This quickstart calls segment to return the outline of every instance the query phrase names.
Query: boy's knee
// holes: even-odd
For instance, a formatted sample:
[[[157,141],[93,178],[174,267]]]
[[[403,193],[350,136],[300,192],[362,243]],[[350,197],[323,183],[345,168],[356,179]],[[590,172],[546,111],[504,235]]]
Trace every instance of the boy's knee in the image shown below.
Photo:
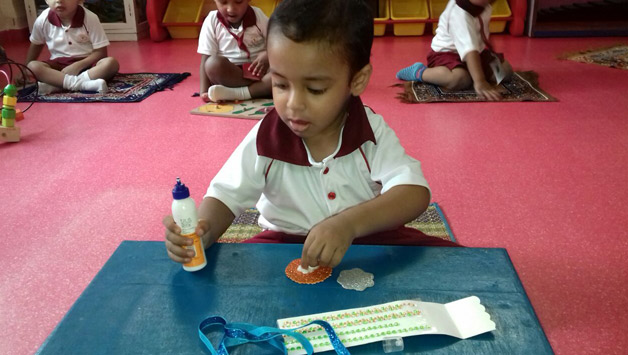
[[[212,82],[218,83],[222,82],[222,75],[226,72],[227,66],[232,65],[230,61],[224,57],[218,56],[211,56],[205,61],[204,65],[204,69],[207,76]]]
[[[27,64],[28,69],[30,69],[33,73],[37,74],[43,66],[43,63],[38,61],[32,61]]]
[[[116,71],[116,73],[119,68],[119,63],[115,58],[111,57],[107,57],[100,60],[98,64],[103,66],[110,70],[115,71]]]
[[[458,90],[465,89],[472,85],[472,79],[469,73],[464,70],[454,70],[451,79],[447,85],[445,85],[446,89],[451,90]]]

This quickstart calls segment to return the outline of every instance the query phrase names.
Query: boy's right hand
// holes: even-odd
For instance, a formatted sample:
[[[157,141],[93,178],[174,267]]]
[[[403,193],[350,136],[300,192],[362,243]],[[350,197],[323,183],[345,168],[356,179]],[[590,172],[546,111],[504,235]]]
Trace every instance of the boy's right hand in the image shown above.
[[[497,87],[492,85],[486,81],[481,82],[474,82],[474,88],[477,94],[485,98],[490,101],[498,101],[502,99],[501,95],[497,89]]]
[[[25,86],[29,84],[34,83],[34,80],[28,72],[26,75],[27,76],[24,76],[20,73],[18,73],[15,77],[14,81],[17,86]]]
[[[165,234],[165,244],[168,255],[173,261],[180,263],[188,263],[194,255],[194,251],[186,249],[186,246],[189,246],[193,244],[193,239],[185,237],[180,234],[181,230],[174,221],[172,215],[169,215],[163,218],[162,223],[166,227]],[[195,231],[197,235],[199,235],[203,241],[204,247],[207,248],[209,239],[208,232],[210,228],[208,222],[202,219],[199,219],[198,224]]]
[[[200,99],[201,97],[202,101],[207,103],[210,102],[209,95],[208,97],[208,93],[207,91],[200,93]]]

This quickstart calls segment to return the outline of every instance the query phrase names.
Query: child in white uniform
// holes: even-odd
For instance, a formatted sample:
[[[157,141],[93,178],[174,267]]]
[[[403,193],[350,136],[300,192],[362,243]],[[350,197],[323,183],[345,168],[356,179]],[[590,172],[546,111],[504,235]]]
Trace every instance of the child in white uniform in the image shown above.
[[[489,32],[489,23],[492,11],[491,4],[495,0],[450,0],[446,8],[440,16],[437,29],[431,45],[431,50],[427,58],[427,66],[419,62],[401,70],[397,74],[397,78],[408,81],[420,81],[441,86],[451,90],[464,89],[473,85],[477,94],[489,100],[499,100],[501,96],[495,86],[495,77],[490,62],[497,61],[501,62],[497,70],[501,70],[504,77],[510,76],[512,69],[508,62],[504,60],[503,55],[493,52],[488,40]]]
[[[302,267],[321,265],[334,266],[338,264],[351,244],[361,242],[370,244],[457,245],[402,226],[424,212],[429,204],[430,192],[418,161],[408,156],[394,133],[381,116],[364,107],[359,97],[368,84],[373,69],[369,61],[373,35],[373,23],[370,11],[362,0],[284,0],[276,9],[269,22],[267,50],[272,78],[275,109],[253,128],[212,181],[199,208],[199,225],[196,231],[208,246],[215,242],[244,209],[256,203],[261,215],[260,223],[266,231],[253,238],[250,242],[303,242]],[[175,262],[187,262],[191,256],[184,247],[190,243],[181,234],[170,215],[163,220],[166,229],[165,242],[168,254]]]
[[[271,96],[271,78],[266,72],[268,68],[268,61],[266,51],[266,33],[268,18],[259,8],[249,6],[250,0],[215,0],[217,10],[210,12],[204,21],[199,38],[198,53],[202,55],[200,69],[200,91],[201,97],[205,102],[212,101],[242,100]]]
[[[30,38],[31,43],[27,56],[26,63],[33,72],[39,82],[39,94],[46,94],[64,89],[72,91],[96,91],[102,94],[107,91],[106,81],[114,76],[120,68],[117,60],[107,55],[108,40],[97,15],[81,6],[82,0],[46,0],[49,7],[36,19]],[[45,44],[48,48],[51,56],[48,61],[36,61],[42,51]]]

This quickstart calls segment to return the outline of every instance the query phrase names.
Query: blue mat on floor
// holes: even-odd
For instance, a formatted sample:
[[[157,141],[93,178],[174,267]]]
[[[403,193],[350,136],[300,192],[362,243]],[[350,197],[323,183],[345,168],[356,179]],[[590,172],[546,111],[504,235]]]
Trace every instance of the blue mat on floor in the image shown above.
[[[61,92],[41,96],[35,94],[35,86],[28,87],[19,91],[18,98],[18,102],[27,102],[35,100],[37,102],[81,103],[92,102],[113,102],[118,103],[139,102],[154,93],[166,89],[172,89],[174,85],[180,82],[191,74],[187,73],[142,73],[118,74],[108,82],[108,92],[103,95],[91,92]]]

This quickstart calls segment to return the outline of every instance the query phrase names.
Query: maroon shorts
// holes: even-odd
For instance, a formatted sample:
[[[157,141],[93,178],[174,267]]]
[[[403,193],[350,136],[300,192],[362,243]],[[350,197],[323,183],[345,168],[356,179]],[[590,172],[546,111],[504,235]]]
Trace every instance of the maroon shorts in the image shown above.
[[[461,67],[466,70],[468,70],[466,63],[462,60],[457,52],[437,52],[430,50],[427,57],[427,63],[429,68],[441,66],[447,67],[450,71],[457,67]],[[480,58],[482,63],[482,67],[485,74],[488,77],[493,74],[490,68],[490,64],[493,59],[492,52],[486,49],[480,53]],[[504,58],[503,53],[495,53],[503,63]]]
[[[429,236],[414,228],[402,227],[396,230],[376,233],[371,235],[355,239],[352,244],[377,245],[395,245],[420,246],[461,247],[461,245],[451,241],[436,237]],[[267,230],[260,233],[250,239],[243,242],[246,243],[286,243],[290,244],[303,243],[306,237],[302,236]]]
[[[51,68],[59,71],[68,66],[72,64],[85,58],[86,57],[58,57],[60,58],[56,58],[53,60],[49,60],[45,61]]]

